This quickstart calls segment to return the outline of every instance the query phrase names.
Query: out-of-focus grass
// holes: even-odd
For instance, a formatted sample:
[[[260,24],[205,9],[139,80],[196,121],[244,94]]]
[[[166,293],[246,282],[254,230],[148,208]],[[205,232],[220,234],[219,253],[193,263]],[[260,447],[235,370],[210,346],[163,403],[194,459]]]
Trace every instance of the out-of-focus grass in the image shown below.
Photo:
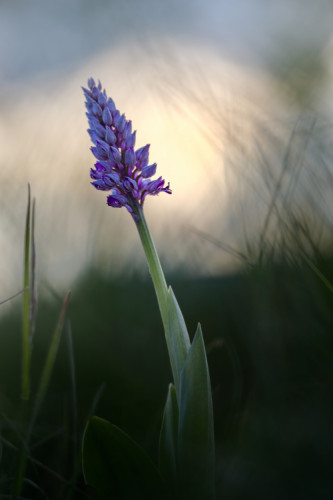
[[[23,204],[22,183],[30,182],[43,210],[36,215],[38,257],[38,270],[57,288],[77,277],[84,267],[96,261],[117,270],[124,265],[138,268],[142,262],[131,249],[136,247],[136,233],[124,211],[114,212],[111,216],[102,194],[97,195],[89,184],[89,169],[93,165],[80,87],[91,73],[100,78],[137,130],[137,147],[151,142],[151,161],[157,161],[160,173],[172,184],[173,198],[147,201],[145,209],[157,243],[163,249],[171,266],[186,266],[194,273],[209,274],[223,272],[236,267],[235,261],[209,247],[203,253],[201,242],[195,249],[192,240],[182,233],[186,223],[226,240],[228,244],[238,245],[246,233],[252,236],[262,230],[262,220],[281,172],[282,162],[287,149],[289,165],[282,179],[283,189],[293,179],[285,193],[284,205],[290,202],[290,193],[296,194],[298,202],[309,207],[313,219],[312,230],[322,216],[326,217],[332,210],[324,195],[328,179],[332,178],[330,49],[326,37],[312,50],[294,43],[285,51],[285,44],[276,43],[273,60],[266,67],[240,64],[209,45],[189,39],[148,38],[140,33],[140,39],[105,47],[105,51],[69,72],[65,70],[26,80],[22,78],[20,86],[8,85],[1,96],[1,124],[0,176],[2,184],[10,186],[1,196],[0,233],[3,260],[0,264],[6,295],[12,294],[21,271],[17,265],[19,258],[17,241],[21,234]],[[297,95],[303,91],[295,84],[306,81],[306,100]],[[288,68],[301,77],[295,83],[288,78]],[[289,138],[298,116],[301,116],[290,147]],[[90,10],[82,9],[81,15],[91,16]],[[307,53],[311,59],[302,71]],[[37,45],[30,51],[35,58]],[[95,8],[98,19],[102,11]],[[309,13],[305,8],[300,17]],[[318,67],[310,63],[319,60]],[[21,147],[16,147],[18,137]]]
[[[199,319],[203,326],[212,380],[216,428],[219,498],[242,499],[254,497],[259,499],[302,498],[329,498],[332,482],[329,466],[332,455],[333,436],[331,430],[333,411],[331,389],[333,381],[332,294],[306,263],[292,264],[282,261],[256,265],[237,275],[221,278],[191,280],[177,276],[169,276],[192,334]],[[76,368],[77,436],[73,435],[73,399],[68,345],[63,338],[47,398],[36,421],[35,442],[31,444],[34,457],[69,481],[73,476],[73,439],[79,440],[92,400],[103,383],[104,390],[96,411],[130,433],[156,457],[158,432],[168,383],[171,378],[156,301],[150,281],[137,278],[115,281],[92,269],[74,286],[69,310],[73,339],[73,354]],[[20,370],[18,322],[19,310],[14,306],[1,322],[0,375],[2,436],[9,441],[13,433],[11,426],[20,427],[18,411]],[[50,320],[56,318],[58,301],[41,299],[35,337],[32,369],[32,388],[38,384],[39,367],[50,342],[48,333]],[[70,486],[38,466],[29,464],[29,476],[52,498],[60,498]],[[1,480],[11,473],[13,452],[2,442]],[[328,280],[333,281],[333,260],[328,258],[316,263]],[[84,487],[79,480],[80,493],[76,493],[74,498],[82,498]]]

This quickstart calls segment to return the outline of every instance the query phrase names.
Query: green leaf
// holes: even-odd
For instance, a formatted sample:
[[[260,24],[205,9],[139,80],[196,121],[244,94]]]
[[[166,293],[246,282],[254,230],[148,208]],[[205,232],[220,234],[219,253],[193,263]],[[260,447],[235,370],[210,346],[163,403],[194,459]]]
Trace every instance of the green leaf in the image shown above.
[[[101,418],[95,416],[90,418],[84,433],[83,444],[83,471],[86,483],[96,488],[102,499],[118,499],[127,500],[140,498],[151,499],[163,498],[162,493],[162,482],[158,471],[150,458],[142,448],[129,436],[116,426]]]
[[[214,477],[215,458],[214,445],[214,429],[212,400],[210,379],[204,344],[201,328],[198,324],[197,331],[182,370],[180,380],[179,419],[178,439],[179,455],[179,472],[182,483],[182,493],[188,495],[189,498],[211,500],[215,498]]]
[[[178,423],[179,414],[175,386],[170,383],[162,422],[160,437],[159,448],[159,467],[162,475],[166,481],[167,481],[171,488],[176,484],[177,458]]]
[[[189,350],[190,348],[190,341],[184,319],[175,296],[171,287],[169,286],[167,302],[168,322],[168,326],[166,334],[166,338],[168,347],[171,366],[176,390],[177,396],[179,399],[180,375],[181,371]]]

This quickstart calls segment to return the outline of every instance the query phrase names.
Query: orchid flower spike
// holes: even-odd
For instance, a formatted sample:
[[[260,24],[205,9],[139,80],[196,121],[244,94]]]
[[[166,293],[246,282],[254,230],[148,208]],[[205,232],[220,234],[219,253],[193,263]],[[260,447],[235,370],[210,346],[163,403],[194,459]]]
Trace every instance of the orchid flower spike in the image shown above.
[[[137,208],[143,206],[146,195],[156,195],[161,192],[172,193],[168,183],[165,187],[165,181],[160,177],[154,180],[150,178],[156,174],[156,163],[148,165],[149,149],[149,144],[135,151],[136,131],[132,132],[132,121],[127,121],[125,115],[120,113],[116,108],[114,101],[108,97],[100,82],[96,85],[93,77],[88,79],[88,89],[83,88],[86,101],[87,114],[89,125],[88,133],[94,145],[91,149],[97,160],[89,175],[93,180],[92,184],[96,189],[111,192],[107,197],[107,205],[114,207],[125,207],[131,214],[133,218],[137,223]]]

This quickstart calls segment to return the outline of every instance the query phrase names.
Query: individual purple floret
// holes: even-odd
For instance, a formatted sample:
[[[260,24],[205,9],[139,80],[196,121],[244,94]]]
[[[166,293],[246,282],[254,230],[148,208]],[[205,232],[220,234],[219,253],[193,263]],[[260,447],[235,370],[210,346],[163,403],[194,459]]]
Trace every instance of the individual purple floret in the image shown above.
[[[165,182],[161,177],[155,180],[150,179],[156,172],[156,163],[148,166],[149,144],[135,151],[136,131],[132,132],[132,122],[126,120],[125,115],[120,113],[116,108],[114,101],[108,97],[100,82],[96,85],[94,79],[90,78],[88,82],[88,89],[83,88],[86,100],[87,115],[90,127],[88,132],[94,145],[91,149],[97,160],[95,167],[91,169],[90,175],[93,180],[92,184],[96,189],[111,192],[107,199],[108,206],[117,207],[126,207],[136,221],[137,219],[137,207],[142,206],[147,195],[156,195],[162,191],[171,194],[170,185],[164,186]]]

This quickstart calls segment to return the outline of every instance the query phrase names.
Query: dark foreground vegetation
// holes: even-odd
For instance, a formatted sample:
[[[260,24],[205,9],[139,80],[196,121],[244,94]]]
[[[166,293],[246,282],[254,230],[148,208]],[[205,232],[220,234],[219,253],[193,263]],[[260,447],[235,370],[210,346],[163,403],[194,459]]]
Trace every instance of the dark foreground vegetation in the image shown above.
[[[192,336],[199,319],[203,328],[212,380],[215,420],[218,499],[239,500],[254,498],[259,500],[302,499],[331,499],[333,488],[331,465],[333,461],[333,313],[333,295],[329,287],[305,261],[289,263],[282,260],[277,263],[255,264],[241,274],[217,278],[192,279],[168,276],[177,296]],[[28,465],[21,499],[95,498],[94,491],[83,484],[80,462],[80,443],[88,415],[96,414],[109,420],[127,431],[157,459],[158,435],[167,388],[171,375],[159,313],[151,281],[140,278],[109,279],[99,271],[89,271],[73,288],[60,347],[46,397],[35,422],[28,450]],[[16,475],[18,454],[29,411],[20,401],[21,363],[21,297],[3,306],[0,324],[0,409],[1,413],[0,444],[0,498],[11,498],[11,486]],[[32,359],[32,397],[37,385],[63,299],[49,292],[40,293]],[[318,258],[315,265],[332,284],[333,280],[333,260],[328,258]]]

